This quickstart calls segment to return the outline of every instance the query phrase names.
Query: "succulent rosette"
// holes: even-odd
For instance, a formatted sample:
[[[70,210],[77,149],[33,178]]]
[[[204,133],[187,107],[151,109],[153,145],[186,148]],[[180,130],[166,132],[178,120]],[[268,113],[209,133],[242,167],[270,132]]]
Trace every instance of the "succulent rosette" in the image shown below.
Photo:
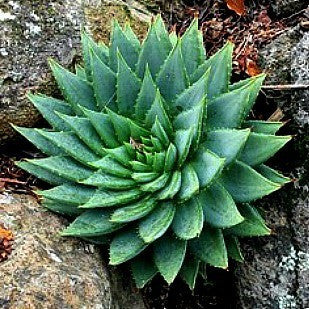
[[[137,286],[142,287],[159,272],[169,284],[179,275],[193,290],[198,271],[207,264],[217,267],[228,268],[228,256],[238,261],[242,260],[238,239],[242,237],[266,235],[270,232],[256,208],[249,203],[278,189],[290,180],[263,163],[289,141],[291,137],[275,135],[283,123],[247,119],[264,79],[263,74],[230,85],[233,45],[228,43],[214,55],[207,58],[196,18],[181,38],[167,32],[160,16],[151,23],[146,39],[141,44],[128,24],[123,30],[115,20],[109,46],[94,42],[86,33],[82,34],[83,67],[77,65],[75,75],[52,60],[50,66],[65,100],[61,100],[41,95],[29,95],[30,99],[50,125],[50,129],[15,128],[48,157],[18,162],[18,166],[53,185],[51,189],[39,191],[44,206],[53,211],[76,218],[61,234],[67,236],[76,236],[100,244],[105,243],[110,245],[110,264],[116,265],[129,261]]]

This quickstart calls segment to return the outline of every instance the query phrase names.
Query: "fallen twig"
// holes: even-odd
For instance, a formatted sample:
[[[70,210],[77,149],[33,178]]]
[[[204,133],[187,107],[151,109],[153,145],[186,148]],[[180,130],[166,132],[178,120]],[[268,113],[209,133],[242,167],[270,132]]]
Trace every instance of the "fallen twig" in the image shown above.
[[[301,89],[301,90],[305,89],[309,89],[309,84],[286,84],[284,85],[266,85],[262,86],[262,89],[265,90],[296,90]]]
[[[284,116],[283,112],[279,106],[274,113],[266,120],[269,121],[281,121]]]
[[[26,184],[26,182],[17,180],[18,179],[4,178],[0,178],[0,182],[14,183],[21,184]]]

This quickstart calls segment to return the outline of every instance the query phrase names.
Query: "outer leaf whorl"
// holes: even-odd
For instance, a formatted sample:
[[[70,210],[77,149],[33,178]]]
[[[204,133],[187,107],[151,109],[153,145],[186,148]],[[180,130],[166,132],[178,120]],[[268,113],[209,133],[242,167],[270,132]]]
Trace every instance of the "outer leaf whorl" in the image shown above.
[[[228,42],[219,52],[207,59],[196,18],[182,38],[175,39],[175,34],[168,35],[161,17],[157,17],[150,27],[147,37],[141,45],[132,30],[128,27],[124,30],[115,21],[110,46],[95,43],[86,33],[82,34],[84,67],[78,66],[74,75],[55,62],[50,60],[51,68],[64,97],[63,101],[40,95],[28,95],[30,99],[51,125],[51,130],[15,128],[49,157],[16,163],[22,168],[57,187],[37,192],[43,197],[43,206],[53,211],[76,218],[61,234],[65,236],[77,236],[94,242],[110,244],[110,263],[115,265],[131,260],[133,274],[138,287],[142,287],[159,271],[169,284],[179,274],[193,290],[199,267],[207,263],[214,266],[227,268],[228,256],[237,260],[242,260],[237,237],[266,235],[270,232],[256,209],[247,203],[264,196],[278,189],[289,180],[263,163],[280,149],[291,137],[274,135],[282,124],[263,121],[246,120],[264,79],[262,75],[230,85],[232,44]]]

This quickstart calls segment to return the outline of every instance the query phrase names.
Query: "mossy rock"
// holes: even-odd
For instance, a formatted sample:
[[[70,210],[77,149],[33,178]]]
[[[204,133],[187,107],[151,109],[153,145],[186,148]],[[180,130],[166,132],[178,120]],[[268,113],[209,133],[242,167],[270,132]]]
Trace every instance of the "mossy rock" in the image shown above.
[[[85,12],[86,20],[86,24],[92,33],[95,39],[103,42],[108,44],[110,35],[112,20],[117,19],[122,26],[129,23],[134,31],[139,37],[141,39],[143,39],[147,33],[148,25],[151,19],[151,14],[146,10],[144,6],[135,1],[112,1],[104,0],[101,5],[97,6],[90,6],[86,7]]]

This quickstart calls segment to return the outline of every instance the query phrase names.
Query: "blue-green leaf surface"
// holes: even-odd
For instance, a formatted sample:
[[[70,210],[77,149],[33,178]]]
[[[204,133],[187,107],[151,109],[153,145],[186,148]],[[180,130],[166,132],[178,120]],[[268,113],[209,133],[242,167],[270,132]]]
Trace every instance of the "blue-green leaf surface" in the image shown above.
[[[160,273],[168,284],[172,283],[176,277],[183,263],[186,251],[186,241],[180,240],[174,237],[169,235],[165,235],[155,242],[154,247],[154,260],[157,267]]]

